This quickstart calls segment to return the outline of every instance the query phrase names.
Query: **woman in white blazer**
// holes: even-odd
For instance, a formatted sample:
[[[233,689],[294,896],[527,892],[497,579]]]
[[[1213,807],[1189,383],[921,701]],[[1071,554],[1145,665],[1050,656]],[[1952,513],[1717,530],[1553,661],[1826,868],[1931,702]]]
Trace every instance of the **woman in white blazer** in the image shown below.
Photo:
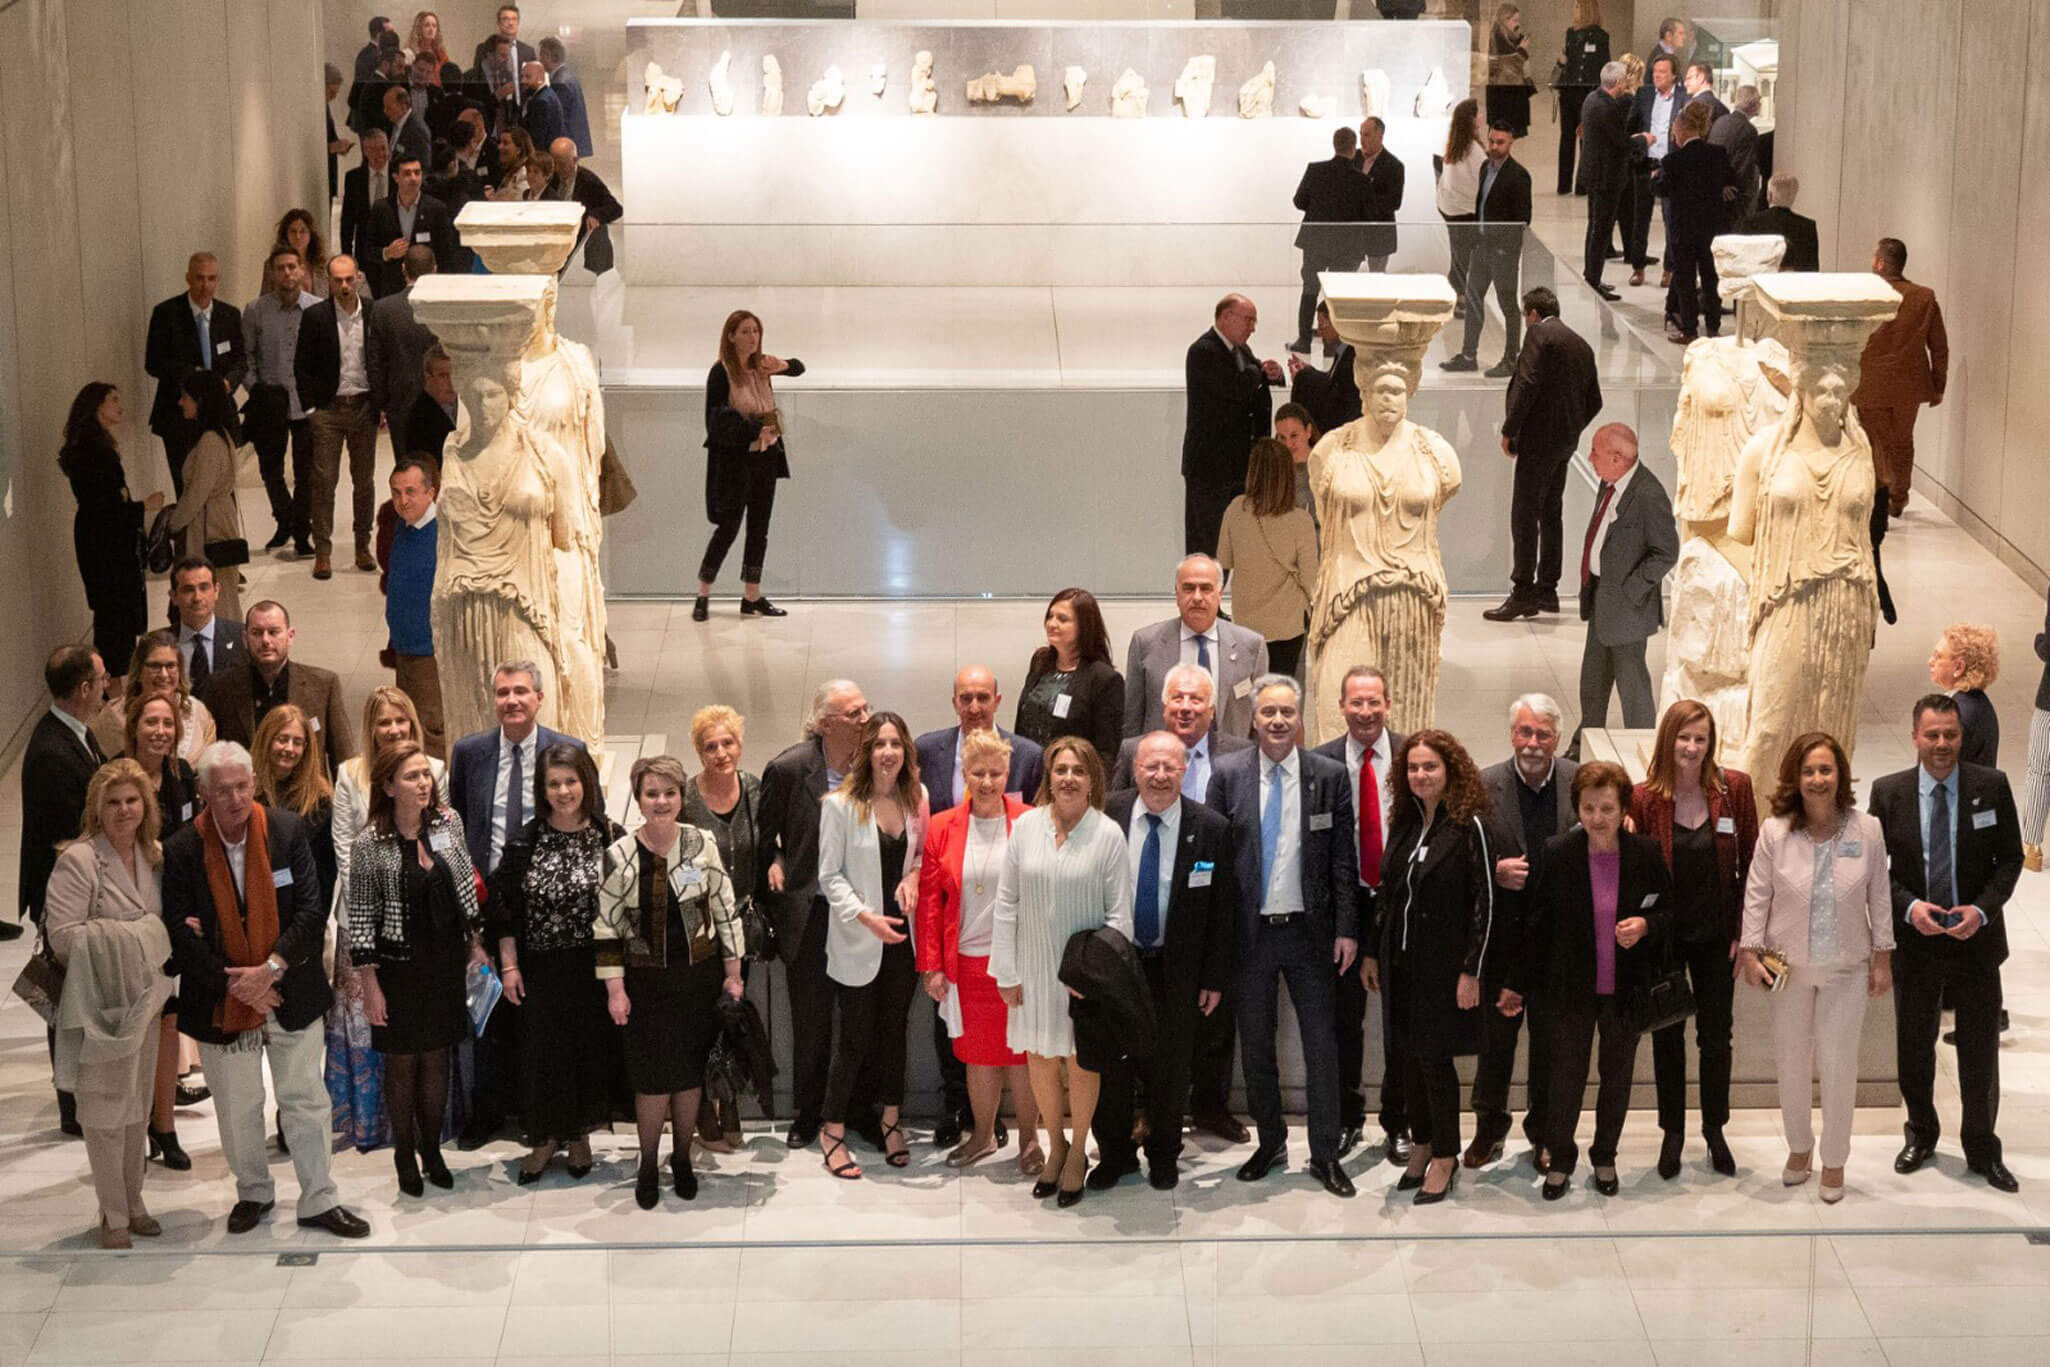
[[[899,1125],[905,1082],[906,1021],[919,978],[910,935],[928,810],[907,725],[894,713],[877,712],[864,724],[854,761],[839,788],[822,799],[817,884],[828,905],[827,970],[836,985],[841,1030],[828,1081],[820,1139],[825,1166],[834,1176],[851,1180],[863,1176],[845,1145],[845,1120],[856,1080],[871,1058],[876,1063],[887,1163],[898,1168],[909,1163],[909,1148]]]

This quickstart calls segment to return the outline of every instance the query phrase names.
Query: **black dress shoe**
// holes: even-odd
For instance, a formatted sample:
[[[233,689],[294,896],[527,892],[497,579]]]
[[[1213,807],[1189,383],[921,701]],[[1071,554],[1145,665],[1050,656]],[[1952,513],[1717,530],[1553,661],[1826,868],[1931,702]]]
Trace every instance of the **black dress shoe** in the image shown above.
[[[1737,1171],[1735,1159],[1728,1146],[1723,1134],[1720,1130],[1710,1130],[1705,1133],[1704,1137],[1713,1170],[1722,1176],[1735,1176]]]
[[[944,1116],[935,1127],[932,1136],[932,1143],[937,1147],[949,1149],[958,1146],[964,1136],[964,1127],[957,1117]]]
[[[269,1201],[261,1202],[239,1199],[233,1206],[227,1218],[227,1231],[232,1234],[241,1234],[252,1230],[273,1207],[274,1203]]]
[[[1618,1176],[1613,1176],[1605,1179],[1598,1174],[1594,1174],[1591,1179],[1591,1183],[1596,1191],[1603,1196],[1615,1196],[1619,1194],[1620,1188],[1620,1181]]]
[[[350,1239],[366,1238],[371,1231],[368,1223],[343,1207],[337,1205],[315,1216],[298,1218],[297,1223],[300,1227],[321,1229],[338,1237]]]
[[[1477,361],[1473,358],[1459,354],[1451,357],[1441,363],[1441,369],[1450,372],[1472,372],[1478,369]]]
[[[1062,1187],[1056,1187],[1056,1208],[1065,1209],[1071,1208],[1081,1202],[1087,1189],[1092,1185],[1089,1179],[1090,1175],[1086,1173],[1082,1185],[1072,1190]]]
[[[1191,1123],[1196,1130],[1212,1134],[1233,1144],[1244,1144],[1252,1138],[1246,1126],[1228,1111],[1212,1114],[1191,1116]]]
[[[1261,1146],[1241,1167],[1236,1174],[1239,1181],[1246,1182],[1258,1181],[1266,1176],[1277,1166],[1286,1163],[1286,1145],[1276,1145],[1272,1147]]]
[[[1391,1165],[1406,1166],[1411,1155],[1411,1143],[1407,1135],[1394,1132],[1383,1132],[1383,1147],[1385,1160]]]
[[[267,552],[275,551],[289,542],[293,536],[289,527],[279,526],[262,548]]]
[[[1513,593],[1498,606],[1485,610],[1482,615],[1485,621],[1508,622],[1539,615],[1540,610],[1535,601],[1523,598]]]
[[[1924,1145],[1910,1139],[1898,1153],[1894,1161],[1894,1169],[1897,1174],[1906,1175],[1916,1172],[1933,1158],[1935,1151],[1934,1144]]]
[[[25,932],[21,924],[17,921],[0,920],[0,942],[10,941],[21,938]]]
[[[643,1159],[638,1169],[635,1190],[636,1203],[642,1211],[652,1209],[658,1204],[660,1187],[659,1179],[660,1169],[654,1161]]]
[[[1399,1191],[1413,1191],[1421,1188],[1424,1180],[1424,1171],[1419,1171],[1413,1174],[1406,1171],[1396,1182],[1395,1189]]]
[[[193,1162],[182,1147],[175,1131],[158,1132],[152,1129],[147,1131],[148,1158],[160,1160],[168,1171],[189,1171]]]
[[[1494,365],[1486,369],[1483,373],[1487,378],[1509,378],[1513,376],[1515,367],[1513,361],[1509,358],[1505,357]]]
[[[1086,1183],[1092,1190],[1107,1191],[1115,1188],[1123,1177],[1140,1171],[1136,1158],[1131,1160],[1101,1162],[1087,1174]]]
[[[1535,601],[1540,612],[1546,614],[1558,614],[1561,610],[1560,598],[1555,590],[1538,594]]]
[[[1360,1145],[1364,1138],[1362,1126],[1348,1125],[1341,1130],[1337,1150],[1337,1157],[1341,1160],[1348,1156]]]
[[[671,1166],[674,1188],[678,1196],[685,1201],[694,1201],[699,1189],[698,1180],[691,1165],[686,1146],[683,1150],[672,1157]]]
[[[1559,1181],[1553,1182],[1548,1178],[1542,1185],[1543,1200],[1556,1201],[1563,1198],[1571,1188],[1571,1177],[1562,1177]]]
[[[202,1084],[194,1086],[181,1081],[176,1084],[174,1092],[174,1103],[179,1106],[195,1106],[209,1099],[211,1095],[210,1088]]]
[[[786,1132],[785,1141],[787,1147],[793,1149],[805,1148],[815,1142],[819,1131],[819,1124],[815,1121],[794,1120]]]
[[[425,1188],[416,1155],[410,1151],[394,1148],[393,1155],[396,1178],[399,1188],[404,1195],[415,1198],[423,1197]]]
[[[693,607],[691,613],[691,620],[698,622],[708,621],[709,611],[708,595],[697,595],[694,599]]]
[[[1154,1190],[1167,1191],[1175,1189],[1179,1182],[1179,1171],[1177,1163],[1156,1163],[1151,1166],[1148,1175],[1148,1183]]]
[[[1057,1175],[1052,1177],[1043,1176],[1035,1182],[1031,1189],[1031,1197],[1036,1200],[1042,1200],[1054,1195],[1059,1189]],[[1050,1168],[1042,1171],[1054,1171]]]
[[[1656,1170],[1661,1178],[1669,1181],[1677,1178],[1681,1170],[1681,1156],[1685,1135],[1676,1131],[1666,1131],[1664,1135]]]
[[[2019,1183],[2001,1159],[1993,1159],[1981,1164],[1968,1163],[1968,1169],[1984,1178],[1990,1186],[1997,1190],[2007,1193],[2018,1192]]]
[[[776,606],[764,596],[754,599],[742,599],[741,616],[757,615],[768,617],[784,617],[788,615],[787,611]]]
[[[424,1148],[421,1157],[421,1170],[427,1180],[440,1189],[452,1189],[454,1182],[437,1145]]]
[[[1348,1199],[1356,1197],[1356,1188],[1337,1160],[1323,1160],[1312,1158],[1308,1165],[1310,1173],[1317,1178],[1325,1190],[1338,1197]]]

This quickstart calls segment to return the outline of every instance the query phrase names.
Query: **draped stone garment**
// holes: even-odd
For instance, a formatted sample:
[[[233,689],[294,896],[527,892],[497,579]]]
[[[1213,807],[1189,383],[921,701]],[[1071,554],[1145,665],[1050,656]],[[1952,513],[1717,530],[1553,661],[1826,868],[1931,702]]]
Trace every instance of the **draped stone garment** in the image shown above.
[[[599,511],[600,474],[606,434],[598,371],[587,347],[557,336],[546,350],[538,350],[523,357],[520,412],[534,429],[551,438],[564,454],[570,479],[560,492],[558,505],[569,544],[553,553],[563,655],[558,661],[561,693],[555,698],[557,730],[596,741],[604,735],[604,644],[608,627],[601,573],[602,520]]]

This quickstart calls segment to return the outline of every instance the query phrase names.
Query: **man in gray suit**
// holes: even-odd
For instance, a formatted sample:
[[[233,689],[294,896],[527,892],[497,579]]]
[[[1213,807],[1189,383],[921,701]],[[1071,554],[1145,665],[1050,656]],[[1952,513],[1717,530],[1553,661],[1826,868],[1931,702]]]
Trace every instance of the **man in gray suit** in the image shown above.
[[[415,319],[409,290],[419,278],[436,270],[436,260],[432,248],[421,243],[407,247],[402,264],[407,289],[371,303],[365,333],[366,368],[373,408],[384,416],[396,456],[415,454],[406,434],[409,418],[424,383],[424,361],[427,351],[437,343],[434,334]]]
[[[1661,580],[1677,561],[1678,537],[1667,491],[1653,474],[1639,465],[1637,436],[1626,423],[1610,423],[1596,432],[1589,460],[1602,483],[1583,543],[1580,573],[1580,617],[1588,623],[1580,675],[1581,722],[1569,751],[1577,759],[1581,729],[1605,726],[1611,691],[1619,692],[1626,727],[1645,730],[1655,725],[1656,707],[1646,660],[1646,642],[1663,623]]]
[[[1166,728],[1161,700],[1167,672],[1179,664],[1194,664],[1212,672],[1220,716],[1215,728],[1219,733],[1244,738],[1252,733],[1253,681],[1269,671],[1266,643],[1258,633],[1219,618],[1224,573],[1214,558],[1198,553],[1185,557],[1176,568],[1177,618],[1143,627],[1131,635],[1124,677],[1126,685],[1123,735],[1134,738]]]
[[[1528,891],[1534,883],[1546,841],[1574,826],[1571,791],[1577,763],[1556,757],[1563,723],[1560,705],[1545,693],[1528,693],[1515,700],[1510,707],[1511,758],[1481,772],[1491,800],[1487,832],[1494,859],[1499,925],[1515,946],[1524,925]],[[1527,1015],[1531,1026],[1524,1131],[1531,1144],[1531,1161],[1542,1172],[1543,1107],[1549,1082],[1549,1055],[1532,1008],[1543,1009],[1536,1001],[1516,1016],[1485,1009],[1481,1013],[1481,1043],[1471,1095],[1476,1134],[1462,1158],[1465,1168],[1479,1168],[1499,1158],[1512,1123],[1507,1101],[1519,1034]],[[1503,984],[1493,972],[1481,982],[1482,1000],[1494,1003]],[[1517,949],[1500,958],[1507,965]]]
[[[1250,747],[1252,742],[1241,735],[1215,734],[1215,681],[1209,670],[1192,664],[1169,668],[1159,694],[1165,728],[1184,744],[1188,764],[1182,784],[1184,795],[1200,803],[1206,796],[1211,765],[1216,758]],[[1117,754],[1108,791],[1116,792],[1135,787],[1135,763],[1137,748],[1143,736],[1126,736]]]

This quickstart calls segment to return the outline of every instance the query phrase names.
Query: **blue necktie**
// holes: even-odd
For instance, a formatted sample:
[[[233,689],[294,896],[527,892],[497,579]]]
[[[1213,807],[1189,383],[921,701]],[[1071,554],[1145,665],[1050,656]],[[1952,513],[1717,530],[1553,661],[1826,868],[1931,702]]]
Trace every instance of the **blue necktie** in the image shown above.
[[[1208,764],[1206,754],[1199,748],[1190,751],[1182,785],[1182,795],[1192,801],[1203,802],[1207,795]]]
[[[199,369],[208,370],[212,369],[212,360],[213,354],[210,336],[210,326],[207,312],[199,311],[194,314],[197,327],[197,332],[200,355]]]
[[[1149,811],[1146,815],[1148,828],[1142,849],[1135,903],[1135,923],[1138,943],[1141,948],[1153,948],[1160,939],[1159,875],[1160,863],[1160,837],[1161,817]]]
[[[1928,900],[1940,902],[1946,909],[1956,903],[1952,849],[1951,819],[1946,785],[1939,782],[1932,791],[1928,860]]]
[[[1287,777],[1285,770],[1277,763],[1272,771],[1268,795],[1263,808],[1261,823],[1261,897],[1264,905],[1275,859],[1283,817],[1283,790]]]
[[[1197,651],[1197,665],[1206,670],[1211,670],[1212,666],[1208,643],[1207,635],[1200,634],[1196,637]]]

